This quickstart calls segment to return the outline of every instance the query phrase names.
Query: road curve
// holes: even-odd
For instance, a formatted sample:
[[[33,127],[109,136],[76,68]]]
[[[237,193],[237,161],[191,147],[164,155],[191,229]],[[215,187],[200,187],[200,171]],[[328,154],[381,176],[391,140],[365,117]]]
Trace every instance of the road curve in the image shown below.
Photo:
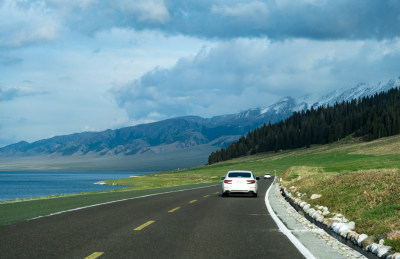
[[[255,198],[245,196],[221,197],[220,185],[204,188],[165,194],[118,202],[50,216],[6,226],[0,227],[0,258],[252,258],[305,258],[279,230],[266,209],[264,198],[267,189],[272,182],[271,180],[260,180],[259,185],[259,197]]]

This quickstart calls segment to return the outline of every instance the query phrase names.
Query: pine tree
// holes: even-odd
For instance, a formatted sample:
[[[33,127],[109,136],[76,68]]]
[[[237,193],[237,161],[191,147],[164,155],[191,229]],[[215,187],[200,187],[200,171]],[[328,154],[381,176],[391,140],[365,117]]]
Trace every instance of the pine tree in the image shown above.
[[[257,129],[248,132],[246,137],[242,136],[238,141],[233,143],[226,148],[211,153],[209,157],[209,164],[237,157],[263,152],[274,151],[276,152],[282,149],[288,149],[304,147],[309,147],[313,144],[325,144],[334,142],[347,136],[353,133],[355,137],[362,137],[366,140],[371,140],[396,134],[400,134],[400,93],[399,89],[393,89],[386,92],[373,95],[375,96],[361,98],[347,102],[337,103],[332,106],[313,108],[306,111],[294,112],[292,116],[283,121],[273,124],[270,122]]]

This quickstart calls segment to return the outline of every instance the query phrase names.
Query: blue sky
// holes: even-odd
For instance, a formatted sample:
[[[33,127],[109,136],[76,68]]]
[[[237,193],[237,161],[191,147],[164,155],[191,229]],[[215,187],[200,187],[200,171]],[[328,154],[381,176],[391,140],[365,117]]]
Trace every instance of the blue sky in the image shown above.
[[[56,0],[0,0],[0,146],[25,140],[30,142],[49,137],[85,131],[100,131],[186,115],[212,116],[238,112],[250,108],[267,106],[285,96],[297,97],[314,93],[323,94],[342,87],[351,87],[360,82],[372,83],[400,76],[400,1],[392,0],[204,0],[76,0],[72,1]]]

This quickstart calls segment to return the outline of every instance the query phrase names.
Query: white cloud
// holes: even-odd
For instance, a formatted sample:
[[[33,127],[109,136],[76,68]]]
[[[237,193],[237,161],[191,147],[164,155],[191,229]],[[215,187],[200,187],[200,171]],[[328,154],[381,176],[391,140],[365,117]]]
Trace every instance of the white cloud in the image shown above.
[[[138,15],[138,20],[144,22],[152,22],[159,23],[163,24],[169,21],[170,17],[168,10],[165,4],[162,0],[141,0],[137,1],[123,0],[118,0],[117,3],[122,13],[136,15]]]
[[[273,42],[263,39],[242,39],[233,41],[222,43],[215,47],[203,49],[195,56],[182,58],[170,69],[155,69],[130,83],[119,87],[112,90],[118,104],[127,111],[131,119],[158,119],[186,115],[210,116],[237,112],[253,107],[267,106],[282,96],[300,97],[312,93],[326,93],[338,88],[375,78],[384,78],[396,76],[398,72],[392,63],[400,62],[400,53],[397,47],[400,40],[392,41],[385,44],[375,41],[327,41],[323,42],[307,40],[293,40],[281,42]],[[384,49],[386,54],[377,57],[377,49]],[[157,117],[152,116],[157,113]]]
[[[140,123],[151,122],[161,117],[155,113],[151,114],[151,119],[146,118],[140,119],[128,116],[126,111],[117,106],[114,97],[107,92],[110,87],[125,84],[135,78],[139,78],[144,74],[158,66],[169,68],[174,66],[181,56],[189,56],[196,53],[206,41],[178,35],[167,37],[160,33],[148,31],[137,31],[130,29],[115,28],[108,30],[104,30],[90,37],[72,32],[64,37],[62,42],[57,42],[24,46],[18,48],[0,49],[0,118],[8,118],[1,121],[0,132],[6,145],[20,140],[33,141],[50,136],[66,134],[88,130],[100,131],[109,128],[113,129]],[[151,99],[158,98],[149,88],[147,92]],[[18,118],[25,118],[23,123]]]
[[[53,41],[59,37],[61,26],[54,13],[50,11],[43,2],[35,2],[31,3],[26,1],[18,0],[5,0],[0,6],[0,17],[7,17],[7,19],[0,19],[0,47],[19,47],[28,44],[51,41]]]
[[[0,0],[0,16],[8,18],[0,20],[0,118],[7,118],[2,121],[1,135],[14,140],[32,140],[52,135],[64,134],[88,129],[99,130],[153,121],[175,116],[186,115],[214,116],[267,105],[286,95],[296,97],[309,92],[324,92],[363,81],[375,81],[399,75],[400,50],[399,1],[359,0],[348,1],[304,0],[295,1],[287,0],[148,0],[129,1],[125,0],[78,0],[74,1],[52,0]]]
[[[233,17],[253,19],[255,17],[268,15],[269,10],[267,4],[263,2],[257,1],[253,1],[255,2],[238,3],[235,5],[213,5],[211,8],[212,13],[214,13]]]

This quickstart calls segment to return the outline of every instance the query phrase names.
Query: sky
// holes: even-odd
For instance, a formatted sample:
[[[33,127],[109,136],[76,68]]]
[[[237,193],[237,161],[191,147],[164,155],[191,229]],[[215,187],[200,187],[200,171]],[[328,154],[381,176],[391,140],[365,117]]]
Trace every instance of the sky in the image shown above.
[[[343,87],[352,87],[359,82],[372,83],[400,76],[400,0],[165,0],[36,0],[0,0],[0,147],[21,141],[31,142],[55,136],[87,131],[101,131],[157,121],[178,116],[193,115],[205,117],[235,113],[252,108],[268,106],[286,96],[297,98],[310,94],[325,94]]]

